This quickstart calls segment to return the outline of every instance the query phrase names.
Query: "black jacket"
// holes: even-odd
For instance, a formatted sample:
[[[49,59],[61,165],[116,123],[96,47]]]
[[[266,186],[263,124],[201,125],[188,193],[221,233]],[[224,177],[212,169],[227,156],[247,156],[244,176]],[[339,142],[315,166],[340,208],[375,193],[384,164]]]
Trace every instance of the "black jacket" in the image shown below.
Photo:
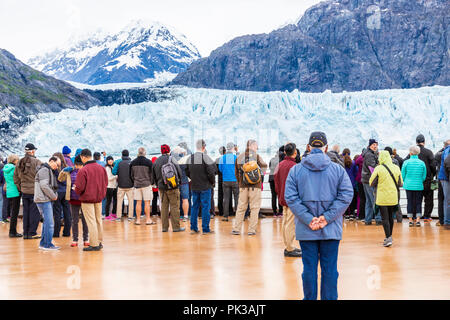
[[[130,163],[130,177],[133,182],[135,188],[143,188],[151,186],[153,183],[153,176],[152,169],[153,165],[152,161],[144,156],[139,156]]]
[[[428,149],[421,145],[418,145],[420,149],[420,154],[419,152],[418,158],[424,162],[426,166],[427,172],[427,176],[424,182],[424,184],[429,183],[431,183],[431,181],[436,174],[436,164],[434,155],[431,150]],[[409,154],[405,159],[406,161],[410,158]]]
[[[214,184],[215,184],[216,166],[215,162],[207,155],[201,152],[197,152],[191,156],[187,162],[186,174],[191,180],[191,189],[194,191],[204,191],[213,188]]]
[[[162,173],[162,166],[168,163],[169,158],[169,154],[163,154],[157,159],[153,165],[152,175],[153,179],[153,181],[158,184],[157,185],[159,190],[167,191],[168,189],[166,185],[163,180]],[[178,163],[174,157],[172,155],[172,162],[175,166],[178,174],[180,180],[182,176],[182,172],[180,167]],[[177,181],[180,185],[181,181],[181,180]]]
[[[361,176],[361,182],[364,184],[369,184],[369,181],[372,173],[369,168],[370,167],[374,169],[377,166],[378,162],[378,154],[377,154],[373,151],[371,149],[367,149],[367,150],[363,155],[364,159],[362,171]]]
[[[117,171],[118,181],[118,187],[122,189],[126,189],[133,188],[133,182],[130,177],[130,168],[131,158],[127,157],[122,157],[122,161],[119,162]]]

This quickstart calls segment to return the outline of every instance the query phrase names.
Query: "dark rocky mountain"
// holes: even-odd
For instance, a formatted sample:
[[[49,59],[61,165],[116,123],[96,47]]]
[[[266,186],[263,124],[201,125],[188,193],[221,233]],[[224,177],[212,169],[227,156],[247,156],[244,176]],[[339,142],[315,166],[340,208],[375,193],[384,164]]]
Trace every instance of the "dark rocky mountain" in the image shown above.
[[[335,92],[369,90],[393,88],[411,88],[434,85],[450,85],[450,53],[449,49],[450,37],[450,0],[334,0],[322,2],[308,9],[298,22],[267,34],[251,35],[238,37],[212,52],[210,56],[193,62],[189,68],[174,79],[172,84],[209,88],[264,91],[297,89],[308,92],[320,92],[329,89]]]
[[[7,148],[8,136],[17,134],[20,128],[29,123],[29,116],[43,112],[56,112],[69,108],[85,110],[94,105],[99,104],[99,100],[63,81],[55,79],[29,67],[17,59],[8,51],[0,49],[0,138],[1,136],[0,149]]]

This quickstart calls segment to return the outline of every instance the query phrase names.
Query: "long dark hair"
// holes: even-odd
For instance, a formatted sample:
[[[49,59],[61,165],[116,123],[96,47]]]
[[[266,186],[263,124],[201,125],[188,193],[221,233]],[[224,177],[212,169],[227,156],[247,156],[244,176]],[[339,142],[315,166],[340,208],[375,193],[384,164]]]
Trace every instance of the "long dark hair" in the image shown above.
[[[353,162],[351,158],[347,153],[344,157],[344,163],[346,168],[350,168],[351,167]]]

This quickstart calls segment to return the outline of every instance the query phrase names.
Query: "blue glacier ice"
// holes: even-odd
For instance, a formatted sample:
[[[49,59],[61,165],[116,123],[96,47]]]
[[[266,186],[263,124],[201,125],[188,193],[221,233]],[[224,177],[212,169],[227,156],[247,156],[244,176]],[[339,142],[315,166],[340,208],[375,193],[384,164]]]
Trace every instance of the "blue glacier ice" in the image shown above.
[[[85,146],[97,151],[105,150],[111,154],[118,154],[126,147],[134,156],[139,146],[146,146],[149,153],[158,153],[161,144],[166,143],[172,146],[184,140],[193,150],[195,140],[202,137],[206,140],[208,152],[217,156],[217,149],[229,141],[237,143],[242,151],[247,138],[256,138],[260,143],[260,152],[273,155],[280,145],[290,141],[295,142],[301,150],[305,148],[310,132],[320,130],[327,133],[329,144],[340,143],[341,149],[348,146],[354,154],[359,153],[371,137],[378,139],[381,147],[388,145],[398,148],[401,156],[405,156],[409,146],[413,145],[418,132],[425,135],[428,147],[435,151],[442,146],[442,140],[450,138],[449,112],[450,108],[450,87],[433,86],[414,89],[403,89],[334,93],[327,91],[322,93],[282,92],[257,92],[171,87],[176,95],[176,99],[155,103],[150,102],[128,105],[115,105],[107,107],[93,107],[85,111],[67,110],[57,113],[46,113],[35,116],[19,137],[19,143],[34,142],[40,155],[49,155],[67,145],[73,149]]]

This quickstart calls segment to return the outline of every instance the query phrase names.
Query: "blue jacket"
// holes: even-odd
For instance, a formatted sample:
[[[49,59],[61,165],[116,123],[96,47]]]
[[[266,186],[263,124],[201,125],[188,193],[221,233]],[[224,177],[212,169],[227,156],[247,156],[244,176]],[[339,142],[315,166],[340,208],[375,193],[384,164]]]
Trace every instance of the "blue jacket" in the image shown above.
[[[446,175],[445,170],[444,163],[445,159],[449,156],[450,152],[450,146],[447,146],[442,153],[440,170],[438,174],[438,179],[440,180],[444,180],[449,181],[449,177]]]
[[[114,161],[114,166],[112,170],[112,174],[115,175],[119,174],[118,173],[118,168],[119,164],[122,160],[123,159],[119,159]]]
[[[331,162],[330,158],[319,149],[314,149],[302,162],[291,168],[286,181],[285,190],[285,199],[289,207],[295,216],[296,234],[297,240],[342,240],[342,232],[343,214],[351,203],[353,196],[353,188],[349,177],[345,170],[341,165]],[[308,227],[314,217],[319,217],[323,215],[328,224],[322,229],[314,231]]]
[[[236,182],[235,169],[235,164],[237,157],[234,153],[225,153],[220,159],[218,167],[219,167],[219,171],[222,173],[224,182]]]
[[[403,182],[404,182],[403,187],[405,190],[416,191],[420,191],[424,190],[423,182],[424,182],[427,176],[427,171],[426,166],[424,162],[418,158],[418,155],[412,155],[409,159],[404,162],[401,170]]]

